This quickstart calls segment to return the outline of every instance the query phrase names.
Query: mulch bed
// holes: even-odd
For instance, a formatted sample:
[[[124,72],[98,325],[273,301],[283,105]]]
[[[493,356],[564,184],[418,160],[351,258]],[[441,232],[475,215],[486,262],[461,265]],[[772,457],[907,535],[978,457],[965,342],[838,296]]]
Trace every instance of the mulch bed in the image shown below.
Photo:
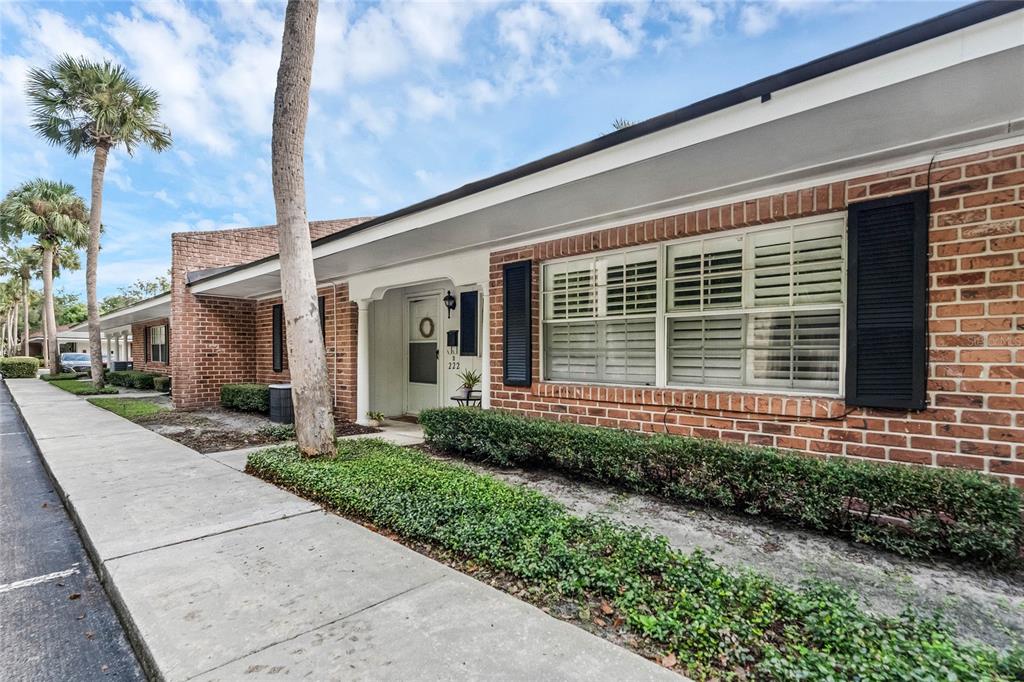
[[[184,410],[168,410],[138,418],[136,422],[166,437],[201,453],[205,454],[265,445],[275,445],[289,440],[273,434],[250,429],[229,428],[207,417]],[[337,422],[336,427],[337,436],[357,435],[379,433],[380,429],[364,426],[350,422]]]

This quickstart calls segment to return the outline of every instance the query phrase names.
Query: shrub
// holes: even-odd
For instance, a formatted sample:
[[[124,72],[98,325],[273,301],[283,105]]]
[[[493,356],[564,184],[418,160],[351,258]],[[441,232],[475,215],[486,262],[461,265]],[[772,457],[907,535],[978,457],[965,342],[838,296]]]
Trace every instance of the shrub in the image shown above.
[[[269,440],[282,441],[294,440],[296,438],[295,429],[293,424],[269,424],[259,428],[257,433]]]
[[[39,360],[33,357],[22,356],[0,357],[0,374],[5,378],[11,379],[18,378],[35,378],[39,367]]]
[[[111,371],[107,373],[107,381],[113,385],[145,390],[150,390],[154,389],[154,380],[161,375],[133,370],[123,370],[121,371]]]
[[[45,381],[53,381],[75,379],[79,376],[74,372],[63,372],[56,374],[50,374],[40,375],[39,378]]]
[[[111,386],[105,386],[101,388],[97,388],[89,381],[73,380],[57,380],[50,382],[51,385],[76,395],[96,395],[115,394],[119,392],[118,388]]]
[[[834,533],[911,557],[947,555],[966,561],[995,565],[1017,562],[1022,539],[1021,498],[1019,490],[972,472],[833,459],[825,461],[786,452],[703,439],[644,434],[542,420],[529,420],[506,413],[460,408],[421,411],[419,417],[429,443],[444,450],[502,466],[553,467],[583,479],[613,484],[631,491],[655,494],[683,502],[709,505],[785,519],[810,529]]]
[[[606,600],[632,633],[677,656],[692,676],[737,679],[832,679],[836,680],[1017,679],[1024,669],[1016,649],[1002,656],[988,646],[956,640],[951,628],[937,617],[909,611],[898,617],[863,612],[855,596],[829,584],[817,584],[795,590],[752,572],[726,570],[699,552],[688,554],[672,549],[664,538],[595,517],[579,518],[541,494],[377,440],[341,441],[336,458],[303,458],[294,447],[280,447],[250,454],[246,470],[345,514],[367,521],[412,541],[427,542],[458,557],[508,573],[538,590],[591,604]]]
[[[221,405],[228,408],[246,411],[269,412],[269,386],[265,384],[226,384],[221,387],[221,395],[220,399]]]
[[[171,377],[165,376],[154,376],[153,381],[153,388],[158,391],[165,392],[169,392],[171,385]]]

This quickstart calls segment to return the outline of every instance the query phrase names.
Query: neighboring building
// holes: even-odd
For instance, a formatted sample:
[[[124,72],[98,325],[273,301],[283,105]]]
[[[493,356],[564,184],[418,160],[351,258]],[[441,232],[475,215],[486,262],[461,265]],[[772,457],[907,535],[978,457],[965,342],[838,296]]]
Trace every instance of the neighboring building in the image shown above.
[[[370,409],[394,416],[452,403],[461,369],[483,371],[483,406],[586,424],[717,438],[834,456],[971,468],[1024,481],[1024,11],[1019,2],[971,5],[371,220],[314,223],[314,259],[320,290],[330,377],[338,418],[363,420]],[[174,403],[182,408],[213,404],[223,382],[287,380],[274,228],[173,235],[172,293],[106,316],[139,339],[165,328],[169,357],[144,356],[145,367],[174,374]],[[450,292],[456,308],[442,304]]]
[[[62,353],[67,352],[89,353],[89,348],[88,332],[80,329],[78,325],[59,325],[57,335],[58,351]],[[29,337],[29,355],[36,357],[44,357],[45,336],[42,330],[31,330]]]

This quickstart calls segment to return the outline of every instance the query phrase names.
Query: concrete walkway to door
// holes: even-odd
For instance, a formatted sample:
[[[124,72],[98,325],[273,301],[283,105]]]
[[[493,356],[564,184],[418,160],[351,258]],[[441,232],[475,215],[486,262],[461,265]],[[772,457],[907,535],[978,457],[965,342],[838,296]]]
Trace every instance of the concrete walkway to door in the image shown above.
[[[680,680],[677,675],[349,521],[322,511],[315,505],[156,434],[36,379],[7,381],[49,471],[151,676],[169,680],[300,679],[579,679]]]

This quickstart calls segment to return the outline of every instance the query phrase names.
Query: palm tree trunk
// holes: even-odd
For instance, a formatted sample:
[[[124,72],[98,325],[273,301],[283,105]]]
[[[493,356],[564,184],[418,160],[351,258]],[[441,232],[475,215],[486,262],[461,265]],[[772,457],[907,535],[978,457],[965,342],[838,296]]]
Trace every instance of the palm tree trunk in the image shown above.
[[[272,141],[272,174],[279,239],[282,295],[286,324],[287,347],[294,405],[296,437],[301,452],[308,456],[333,454],[335,433],[324,343],[319,318],[319,309],[310,235],[306,212],[304,180],[304,142],[307,120],[318,8],[318,0],[289,0],[286,10],[282,49],[275,96]]]
[[[44,326],[46,333],[46,342],[45,353],[51,373],[56,373],[60,371],[59,348],[57,337],[57,329],[53,293],[53,272],[54,250],[51,246],[43,249],[42,260],[43,288],[44,292],[43,308]]]
[[[90,235],[87,250],[86,279],[89,343],[92,384],[96,387],[103,387],[105,382],[102,361],[101,335],[97,289],[97,272],[101,230],[101,216],[104,175],[109,151],[109,147],[99,143],[95,149],[92,171],[91,196],[89,222]]]
[[[29,278],[22,277],[22,283],[23,331],[23,335],[22,339],[23,351],[23,356],[29,356]]]

